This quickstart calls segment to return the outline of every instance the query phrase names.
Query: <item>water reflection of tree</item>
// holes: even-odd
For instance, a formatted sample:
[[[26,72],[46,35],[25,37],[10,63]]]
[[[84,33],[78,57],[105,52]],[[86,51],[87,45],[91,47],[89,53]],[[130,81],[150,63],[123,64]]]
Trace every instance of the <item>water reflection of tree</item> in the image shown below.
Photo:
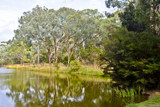
[[[48,77],[44,77],[40,75],[36,75],[30,72],[24,72],[26,73],[20,72],[16,72],[15,74],[11,76],[9,81],[8,82],[4,82],[4,85],[8,87],[10,91],[11,92],[7,92],[7,96],[12,98],[15,102],[15,106],[35,106],[33,107],[40,106],[90,106],[102,106],[106,105],[108,106],[112,104],[113,105],[114,105],[113,101],[116,101],[115,106],[116,107],[116,106],[118,102],[118,107],[123,104],[121,99],[117,98],[111,96],[109,90],[111,90],[111,86],[105,83],[83,81],[78,78],[79,77],[74,75],[72,76],[68,76],[67,78],[63,79],[58,76],[52,76],[52,74]]]

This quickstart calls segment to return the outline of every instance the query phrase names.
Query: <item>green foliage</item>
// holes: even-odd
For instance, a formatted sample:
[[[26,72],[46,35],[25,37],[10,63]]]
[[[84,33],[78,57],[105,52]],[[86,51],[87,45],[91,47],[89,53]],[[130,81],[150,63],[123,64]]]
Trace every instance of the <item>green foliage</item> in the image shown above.
[[[129,1],[129,5],[124,9],[124,12],[119,14],[122,24],[123,28],[117,29],[117,31],[116,32],[112,32],[108,40],[107,38],[104,42],[104,52],[101,56],[102,66],[104,69],[104,73],[110,75],[116,83],[117,84],[130,87],[135,87],[138,91],[139,85],[143,88],[159,88],[160,86],[160,71],[159,73],[160,65],[160,55],[158,54],[160,51],[160,37],[156,37],[155,35],[158,35],[159,23],[159,17],[157,14],[158,11],[156,10],[158,5],[160,4],[156,1],[152,0],[140,0],[133,2],[130,1],[132,0],[127,0]],[[106,0],[108,4],[106,4],[106,5],[114,7],[120,5],[118,4],[118,0],[115,1],[111,0]]]
[[[74,60],[70,62],[70,68],[71,72],[74,72],[79,70],[81,66],[81,63],[76,60]]]
[[[105,0],[106,7],[109,8],[113,7],[114,9],[116,7],[121,8],[127,5],[128,4],[127,0]],[[129,1],[130,1],[131,0],[129,0]]]
[[[63,64],[63,60],[62,55],[59,55],[58,58],[58,63],[62,62]]]
[[[122,84],[125,86],[130,86],[128,87],[134,86],[138,88],[137,86],[140,86],[148,88],[154,88],[158,87],[160,74],[159,70],[160,68],[160,53],[159,55],[160,49],[160,38],[155,36],[152,34],[148,32],[138,33],[138,34],[134,32],[130,32],[125,29],[120,29],[115,33],[113,34],[113,38],[109,41],[107,41],[104,52],[101,57],[102,60],[107,62],[106,63],[104,69],[104,73],[107,74],[111,75],[114,81],[115,80],[117,84]],[[112,71],[113,72],[108,72],[108,71]]]
[[[66,65],[68,64],[68,56],[67,57],[66,55],[62,61],[63,64]],[[70,57],[70,61],[75,60],[75,59],[73,55],[73,53]]]
[[[102,46],[102,44],[100,44],[102,40],[102,36],[99,35],[101,31],[100,31],[99,27],[104,17],[96,8],[95,10],[89,9],[85,9],[81,11],[77,11],[73,9],[64,7],[57,10],[49,9],[45,7],[36,6],[35,8],[34,8],[30,11],[24,12],[20,19],[18,20],[19,24],[19,28],[14,31],[15,35],[13,39],[7,42],[6,47],[3,43],[2,48],[1,50],[0,48],[0,53],[3,53],[0,57],[1,58],[0,63],[4,64],[31,63],[46,63],[57,62],[61,62],[65,64],[65,65],[69,64],[70,61],[75,59],[81,58],[80,52],[82,47],[85,47],[86,50],[94,51],[94,55],[90,54],[88,55],[90,55],[88,59],[93,59],[95,55],[95,53],[98,57],[98,52],[93,50],[95,49],[94,48],[90,48],[91,45],[97,49],[101,50],[100,46]],[[74,53],[74,58],[73,56]]]
[[[115,8],[122,9],[128,5],[128,2],[130,2],[130,0],[105,0],[105,4],[107,8]],[[105,11],[106,18],[107,16],[108,18],[113,16],[115,15],[109,12]]]
[[[119,16],[119,14],[123,12],[124,11],[116,11],[118,12],[114,12],[112,15],[112,17],[109,17],[101,21],[100,28],[100,30],[103,36],[103,40],[105,38],[108,38],[117,28],[121,27],[121,22]]]
[[[140,95],[140,93],[137,93],[139,92],[135,89],[131,88],[132,89],[126,88],[124,89],[114,88],[112,92],[112,95],[122,97],[124,98],[129,97],[133,97],[138,94]]]
[[[90,66],[84,67],[83,66],[78,70],[79,71],[75,73],[80,74],[94,75],[99,75],[100,76],[104,75],[103,71],[95,68],[93,67],[88,67]]]
[[[125,26],[128,30],[129,31],[141,32],[145,30],[146,30],[147,26],[147,23],[145,21],[139,20],[138,20],[136,16],[137,12],[137,10],[131,2],[128,6],[128,7],[125,8],[124,13],[120,13],[119,16],[122,23],[122,26]]]
[[[55,62],[53,63],[56,68],[56,70],[59,70],[60,67],[59,67],[58,63]]]
[[[80,52],[81,60],[82,58],[86,65],[87,64],[93,64],[94,62],[98,57],[101,52],[101,49],[97,47],[94,47],[90,45],[90,47],[89,45],[86,49],[82,48]]]

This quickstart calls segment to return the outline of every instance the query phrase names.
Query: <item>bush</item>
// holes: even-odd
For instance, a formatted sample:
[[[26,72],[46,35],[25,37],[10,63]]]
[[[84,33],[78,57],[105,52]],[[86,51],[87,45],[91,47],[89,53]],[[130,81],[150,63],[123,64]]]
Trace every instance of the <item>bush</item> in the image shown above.
[[[68,55],[67,57],[66,55],[62,61],[63,64],[66,65],[68,64]],[[70,61],[76,60],[75,59],[73,55],[73,53],[70,57]]]
[[[159,85],[160,87],[160,71],[159,73],[160,67],[160,37],[158,37],[148,32],[147,32],[140,33],[130,32],[125,29],[120,29],[112,36],[112,40],[106,42],[105,47],[104,53],[101,56],[102,62],[105,61],[104,66],[105,64],[104,71],[105,74],[109,74],[114,81],[118,84],[123,85],[124,87],[128,86],[129,87],[136,87],[140,86],[144,88],[150,88],[148,89],[154,88],[158,88]]]
[[[59,70],[60,67],[59,67],[58,63],[55,62],[53,63],[56,68],[56,70]]]
[[[71,73],[73,71],[74,72],[79,70],[81,66],[81,63],[76,60],[74,60],[70,62],[70,67]]]

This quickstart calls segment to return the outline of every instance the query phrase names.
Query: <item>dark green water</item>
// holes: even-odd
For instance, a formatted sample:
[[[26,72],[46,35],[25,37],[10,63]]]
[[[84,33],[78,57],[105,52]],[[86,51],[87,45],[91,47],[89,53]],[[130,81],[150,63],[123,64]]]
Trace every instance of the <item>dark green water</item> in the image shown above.
[[[112,96],[111,93],[112,88],[113,88],[106,78],[93,76],[94,77],[82,76],[73,75],[55,74],[50,74],[46,75],[46,74],[23,71],[16,71],[8,69],[0,68],[0,107],[124,107],[127,103],[134,102],[139,102],[143,101],[147,99],[147,96],[135,96],[135,98],[124,98]]]

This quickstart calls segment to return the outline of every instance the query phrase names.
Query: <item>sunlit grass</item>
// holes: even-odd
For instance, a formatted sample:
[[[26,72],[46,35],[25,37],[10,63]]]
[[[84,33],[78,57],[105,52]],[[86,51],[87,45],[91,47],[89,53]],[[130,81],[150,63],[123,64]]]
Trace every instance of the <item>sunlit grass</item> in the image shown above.
[[[13,69],[22,69],[32,71],[47,72],[63,73],[79,74],[86,75],[97,75],[101,76],[99,75],[104,75],[102,70],[100,68],[93,66],[89,65],[91,66],[82,65],[82,66],[79,70],[74,72],[70,72],[71,70],[65,66],[61,64],[59,65],[60,67],[58,70],[55,66],[54,68],[54,65],[49,66],[48,64],[34,65],[29,64],[24,66],[20,65],[10,65],[6,66],[6,68]]]
[[[155,97],[149,100],[139,103],[135,104],[137,103],[133,104],[128,104],[127,107],[160,107],[160,96],[156,96],[158,97]]]
[[[77,73],[82,74],[95,75],[104,75],[102,71],[102,70],[99,69],[94,67],[88,66],[83,66],[77,71],[73,73]]]

